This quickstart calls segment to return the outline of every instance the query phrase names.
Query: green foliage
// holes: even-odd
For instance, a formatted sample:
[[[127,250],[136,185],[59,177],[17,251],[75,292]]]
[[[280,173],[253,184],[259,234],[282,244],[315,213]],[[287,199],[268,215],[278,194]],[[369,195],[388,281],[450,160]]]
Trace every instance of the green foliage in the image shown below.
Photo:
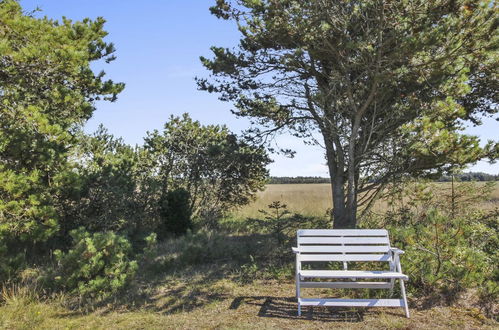
[[[476,208],[478,200],[487,198],[487,187],[480,187],[475,183],[458,183],[453,190],[454,194],[436,193],[431,184],[418,183],[408,185],[403,191],[404,198],[400,197],[397,202],[386,215],[370,216],[364,220],[363,226],[373,228],[387,228],[392,236],[392,244],[406,252],[402,259],[403,270],[409,277],[408,287],[413,296],[430,299],[444,300],[449,303],[458,298],[460,293],[468,289],[478,289],[483,300],[483,308],[490,310],[490,304],[499,297],[499,274],[497,267],[499,260],[499,236],[498,231],[499,215],[497,210],[485,212]]]
[[[107,231],[111,230],[132,233],[137,229],[137,219],[144,219],[143,208],[137,197],[138,183],[136,178],[138,157],[136,150],[124,143],[121,139],[114,137],[101,125],[96,132],[91,135],[78,134],[78,143],[71,151],[71,161],[70,165],[75,176],[69,178],[60,195],[59,201],[61,212],[63,235],[67,235],[70,230],[83,226],[89,231]]]
[[[156,248],[157,248],[157,235],[156,233],[152,233],[147,236],[146,236],[144,240],[145,242],[145,246],[143,250],[143,254],[146,259],[150,259],[154,253]]]
[[[238,138],[224,126],[211,125],[203,126],[198,122],[192,119],[185,113],[182,117],[173,117],[165,124],[163,132],[154,131],[145,138],[145,142],[142,165],[159,184],[155,184],[161,195],[168,191],[183,188],[190,193],[191,203],[190,207],[193,217],[205,219],[209,225],[214,225],[222,213],[235,206],[248,203],[258,190],[263,189],[267,173],[265,166],[271,161],[262,147],[256,147]]]
[[[179,188],[175,190],[167,192],[160,201],[161,204],[160,209],[160,216],[161,222],[158,231],[160,239],[164,238],[170,233],[177,235],[185,234],[188,230],[192,229],[190,202],[190,195],[188,191],[182,188]]]
[[[79,295],[85,298],[103,298],[124,288],[134,276],[137,270],[137,262],[131,259],[132,249],[130,242],[124,237],[111,232],[88,233],[83,227],[70,232],[74,242],[71,249],[66,252],[56,250],[54,254],[58,263],[55,273],[51,278],[57,287]]]
[[[38,254],[45,251],[44,245],[59,229],[59,213],[57,207],[57,199],[69,178],[73,176],[67,164],[69,148],[75,143],[75,129],[83,124],[93,114],[95,101],[101,99],[113,101],[123,88],[123,84],[116,84],[109,80],[104,80],[104,73],[94,74],[90,67],[92,62],[100,60],[112,61],[114,49],[112,45],[103,41],[107,33],[103,29],[104,20],[100,17],[94,21],[86,19],[80,22],[73,22],[67,19],[59,22],[46,18],[39,19],[23,13],[18,1],[7,0],[0,2],[0,193],[0,245],[5,252],[0,256],[8,264],[20,264],[16,261],[20,256],[36,258]]]
[[[480,287],[488,281],[493,280],[494,258],[497,262],[497,256],[489,255],[483,250],[484,244],[488,244],[488,237],[482,235],[492,230],[492,228],[486,228],[483,223],[478,222],[476,218],[452,220],[436,211],[432,211],[413,226],[408,228],[403,226],[389,227],[395,240],[407,253],[404,257],[405,270],[411,278],[412,286],[426,295],[437,292],[446,292],[449,299],[464,289],[472,287]]]
[[[268,205],[268,210],[258,210],[265,217],[262,219],[249,219],[253,224],[257,228],[261,231],[272,234],[275,238],[278,245],[282,245],[284,242],[286,237],[291,235],[305,223],[308,219],[298,214],[293,214],[287,209],[287,205],[282,203],[279,201],[275,201]]]

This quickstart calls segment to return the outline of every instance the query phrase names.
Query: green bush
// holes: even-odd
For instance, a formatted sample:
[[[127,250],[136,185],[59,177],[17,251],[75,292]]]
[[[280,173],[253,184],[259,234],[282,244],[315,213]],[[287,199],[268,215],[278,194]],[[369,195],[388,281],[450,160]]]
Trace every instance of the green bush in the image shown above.
[[[404,258],[405,272],[410,276],[413,290],[420,295],[428,295],[432,293],[444,293],[450,299],[467,288],[480,287],[493,278],[494,264],[494,254],[487,253],[483,248],[489,239],[484,233],[490,230],[476,219],[464,218],[452,219],[435,210],[431,210],[426,216],[421,218],[411,226],[407,227],[393,224],[388,227],[393,238],[394,244],[406,251]]]
[[[52,278],[54,280],[57,287],[86,298],[103,298],[124,288],[134,276],[137,269],[137,262],[131,259],[132,248],[130,242],[123,236],[110,232],[104,232],[90,233],[84,230],[84,228],[80,228],[70,232],[74,245],[69,251],[65,252],[58,250],[54,252],[58,265],[56,272]]]
[[[326,228],[329,224],[327,220],[325,224],[324,219],[312,217],[308,217],[295,213],[290,212],[287,208],[287,205],[282,203],[279,201],[274,201],[268,205],[268,210],[259,210],[263,217],[263,218],[247,218],[248,227],[254,231],[269,234],[274,238],[278,246],[288,245],[292,241],[294,244],[296,231],[301,228]]]
[[[462,206],[471,200],[476,201],[477,198],[487,198],[483,190],[471,189],[468,184],[458,184],[451,194],[436,194],[433,188],[423,184],[417,184],[406,191],[407,203],[400,199],[385,215],[371,215],[363,220],[363,227],[372,228],[386,228],[390,232],[392,244],[406,252],[402,260],[403,272],[409,276],[408,289],[413,297],[426,299],[427,301],[452,303],[463,293],[471,289],[478,291],[482,309],[489,313],[493,304],[499,297],[499,271],[497,267],[499,263],[499,210],[485,212],[474,208],[475,203]]]
[[[190,195],[188,191],[182,188],[181,188],[168,192],[161,198],[160,205],[160,217],[162,222],[158,229],[158,235],[162,240],[171,233],[178,235],[185,234],[192,227],[190,201]]]

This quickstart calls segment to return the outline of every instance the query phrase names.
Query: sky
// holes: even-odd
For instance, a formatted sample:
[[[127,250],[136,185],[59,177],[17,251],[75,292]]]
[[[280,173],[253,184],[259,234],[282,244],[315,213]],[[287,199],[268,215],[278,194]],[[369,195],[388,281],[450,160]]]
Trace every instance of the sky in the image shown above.
[[[102,123],[113,135],[122,137],[129,145],[142,144],[146,132],[161,128],[171,115],[179,115],[187,111],[192,118],[204,124],[224,124],[237,134],[249,127],[248,119],[239,119],[230,113],[231,104],[217,100],[217,95],[198,90],[193,77],[208,77],[208,72],[201,65],[199,56],[211,57],[210,46],[234,47],[238,44],[239,34],[234,23],[220,20],[210,14],[209,8],[215,0],[67,0],[21,0],[24,11],[30,11],[38,7],[42,10],[34,15],[59,19],[63,16],[73,20],[80,20],[86,17],[94,19],[100,16],[106,18],[105,30],[110,32],[105,41],[114,42],[117,59],[109,64],[99,63],[93,65],[94,70],[104,70],[109,78],[116,82],[123,82],[127,85],[115,103],[99,102],[93,116],[86,125],[86,132],[92,132]],[[271,176],[328,176],[323,150],[319,147],[304,145],[301,140],[284,134],[277,139],[278,146],[295,150],[297,154],[292,159],[277,155],[270,155],[275,160],[269,167]],[[499,123],[491,118],[485,121],[483,126],[466,129],[467,133],[480,136],[484,143],[488,139],[499,140]],[[499,174],[499,164],[491,165],[484,161],[470,167],[470,170]]]

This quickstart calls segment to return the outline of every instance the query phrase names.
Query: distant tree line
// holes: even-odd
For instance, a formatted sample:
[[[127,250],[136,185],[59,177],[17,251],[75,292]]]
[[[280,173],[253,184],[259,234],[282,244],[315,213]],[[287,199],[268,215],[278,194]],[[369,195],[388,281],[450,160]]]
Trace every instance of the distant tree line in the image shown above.
[[[268,184],[314,184],[329,183],[331,182],[330,178],[314,176],[280,177],[273,176],[269,178]],[[458,181],[499,181],[499,174],[494,175],[482,172],[470,172],[466,173],[454,174],[454,179]],[[434,181],[441,182],[450,182],[453,178],[449,175],[444,175]]]
[[[329,183],[331,182],[330,178],[314,176],[308,176],[286,177],[278,177],[272,176],[269,180],[268,184],[312,184]]]
[[[455,180],[462,181],[498,181],[499,179],[499,174],[494,175],[482,172],[468,172],[470,173],[465,173],[457,174],[454,176]],[[452,179],[452,177],[448,175],[444,175],[437,180],[439,182],[450,182]]]

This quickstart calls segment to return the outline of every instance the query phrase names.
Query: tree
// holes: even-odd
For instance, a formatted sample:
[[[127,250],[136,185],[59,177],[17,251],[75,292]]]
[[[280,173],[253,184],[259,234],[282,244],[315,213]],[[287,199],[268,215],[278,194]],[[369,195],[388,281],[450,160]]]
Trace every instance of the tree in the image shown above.
[[[73,182],[69,182],[62,187],[58,200],[58,207],[61,220],[61,235],[69,238],[69,231],[82,227],[92,232],[99,231],[126,231],[132,234],[137,227],[137,221],[144,218],[143,207],[137,197],[138,183],[136,177],[138,161],[137,150],[128,145],[120,138],[115,138],[101,124],[95,133],[88,135],[82,133],[78,135],[78,143],[71,149],[69,166],[75,175]]]
[[[200,89],[220,94],[220,100],[235,102],[235,115],[251,118],[254,125],[249,131],[256,141],[264,142],[276,132],[287,129],[297,136],[324,147],[332,184],[334,228],[352,228],[356,226],[358,208],[367,209],[387,185],[406,176],[438,175],[452,167],[459,167],[484,157],[495,157],[498,149],[491,140],[485,148],[480,148],[478,137],[461,134],[466,119],[479,125],[481,116],[497,114],[497,32],[496,3],[489,1],[448,0],[429,1],[355,0],[338,1],[328,0],[242,0],[234,1],[218,0],[210,11],[219,18],[236,21],[242,36],[238,47],[234,49],[212,47],[213,59],[201,57],[201,61],[211,73],[211,79],[197,79]],[[315,132],[319,132],[322,142],[315,139]]]
[[[260,147],[255,147],[239,139],[224,126],[212,125],[203,126],[197,121],[193,120],[185,113],[182,117],[173,117],[165,124],[163,132],[154,131],[145,138],[143,168],[148,170],[157,179],[159,190],[157,195],[167,196],[167,192],[182,188],[190,194],[190,210],[193,217],[215,220],[222,213],[232,207],[248,203],[253,195],[263,188],[268,174],[265,167],[270,161],[264,149]]]
[[[67,19],[58,22],[47,18],[39,19],[23,12],[17,1],[5,0],[0,3],[0,250],[8,251],[8,256],[37,250],[33,247],[47,241],[58,229],[58,216],[55,199],[61,189],[74,175],[67,169],[68,151],[76,140],[74,132],[93,114],[95,101],[101,99],[113,101],[124,86],[104,79],[104,71],[96,75],[90,68],[91,62],[101,60],[112,61],[114,49],[112,44],[102,41],[107,34],[103,29],[104,19],[98,18],[94,21],[87,19],[77,23]]]

